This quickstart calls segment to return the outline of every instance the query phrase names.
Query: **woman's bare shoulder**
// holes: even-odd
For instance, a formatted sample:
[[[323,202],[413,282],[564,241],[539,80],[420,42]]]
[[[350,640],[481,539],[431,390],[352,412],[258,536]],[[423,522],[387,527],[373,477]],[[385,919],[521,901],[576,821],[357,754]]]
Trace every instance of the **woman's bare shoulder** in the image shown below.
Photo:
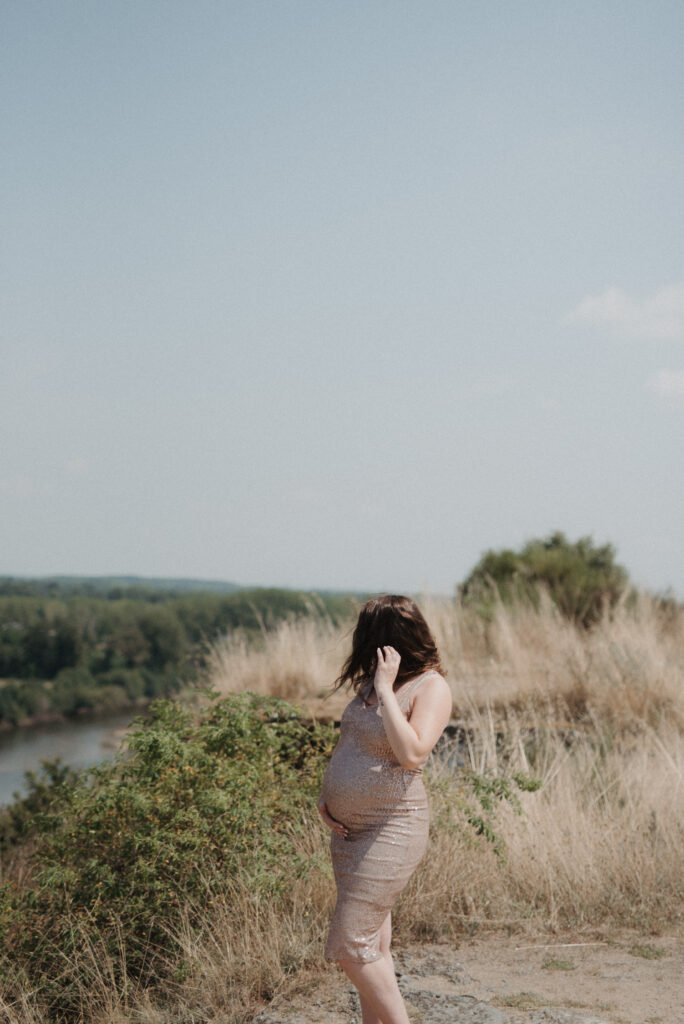
[[[428,688],[433,689],[443,689],[446,687],[450,692],[450,687],[448,682],[444,675],[435,669],[432,669],[427,672],[423,685],[419,689],[424,689]]]
[[[412,708],[417,703],[423,704],[444,703],[452,703],[452,694],[450,686],[444,675],[436,670],[429,670],[421,684],[412,696]]]

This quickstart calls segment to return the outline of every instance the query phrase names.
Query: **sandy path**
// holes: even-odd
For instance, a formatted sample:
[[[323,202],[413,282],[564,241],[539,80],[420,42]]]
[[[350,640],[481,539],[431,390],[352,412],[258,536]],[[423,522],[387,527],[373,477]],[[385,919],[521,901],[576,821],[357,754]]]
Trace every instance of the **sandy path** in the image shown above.
[[[395,965],[413,1024],[637,1024],[684,1024],[684,942],[675,936],[653,938],[625,933],[593,945],[562,945],[566,943],[591,942],[590,938],[575,937],[529,939],[497,935],[461,941],[458,946],[443,944],[414,945],[394,953]],[[254,1024],[361,1024],[353,988],[334,966],[306,997],[284,1000],[258,1015]]]

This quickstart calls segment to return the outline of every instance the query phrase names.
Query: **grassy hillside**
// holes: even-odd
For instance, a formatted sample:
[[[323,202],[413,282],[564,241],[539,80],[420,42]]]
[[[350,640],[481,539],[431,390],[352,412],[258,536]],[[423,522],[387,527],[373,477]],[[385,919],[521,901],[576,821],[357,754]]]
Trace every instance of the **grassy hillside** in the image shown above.
[[[345,698],[324,698],[346,652],[353,619],[307,616],[273,623],[253,645],[243,633],[215,641],[205,671],[210,692],[196,694],[194,706],[160,700],[148,721],[140,721],[120,758],[82,777],[54,769],[5,815],[2,857],[0,994],[14,1024],[42,1024],[57,1019],[104,1021],[248,1021],[264,1000],[328,969],[321,956],[334,898],[326,832],[315,811],[315,800],[334,737],[334,726],[307,722],[312,713],[335,719]],[[542,593],[536,606],[497,604],[487,619],[456,602],[423,603],[424,611],[437,636],[455,701],[450,737],[425,771],[433,815],[428,852],[393,914],[396,940],[453,938],[483,927],[538,935],[570,928],[580,937],[609,937],[616,928],[631,927],[650,935],[683,927],[684,786],[684,612],[646,595],[615,607],[590,629],[571,623]]]

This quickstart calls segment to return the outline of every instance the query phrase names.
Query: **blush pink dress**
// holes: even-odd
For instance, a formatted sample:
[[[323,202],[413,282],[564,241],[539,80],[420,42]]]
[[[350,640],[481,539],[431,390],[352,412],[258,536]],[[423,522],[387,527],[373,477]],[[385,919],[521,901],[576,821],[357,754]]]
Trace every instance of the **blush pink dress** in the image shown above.
[[[429,809],[422,777],[422,766],[415,769],[401,768],[385,734],[381,710],[376,703],[368,706],[358,693],[346,707],[341,719],[340,738],[327,767],[320,793],[330,815],[348,828],[347,839],[331,832],[331,856],[337,891],[337,900],[325,949],[325,958],[369,963],[380,957],[379,936],[382,924],[425,853],[429,826]],[[402,685],[395,693],[404,715],[408,718],[411,698],[433,669],[429,670]],[[364,694],[376,699],[370,681],[361,688]]]

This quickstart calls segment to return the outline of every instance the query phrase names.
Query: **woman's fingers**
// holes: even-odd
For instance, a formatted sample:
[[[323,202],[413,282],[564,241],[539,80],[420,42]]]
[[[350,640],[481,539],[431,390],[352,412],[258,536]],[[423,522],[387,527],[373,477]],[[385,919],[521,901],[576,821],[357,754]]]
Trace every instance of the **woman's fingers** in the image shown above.
[[[330,828],[342,837],[346,837],[348,833],[347,828],[342,823],[337,821],[326,812],[325,819],[326,823]]]
[[[339,822],[338,822],[328,816],[326,816],[324,820],[330,829],[343,838],[346,838],[348,834],[348,829]]]
[[[328,812],[325,804],[318,804],[318,809],[324,821],[329,828],[344,838],[346,838],[348,834],[348,830],[342,823],[335,820]]]
[[[377,653],[376,682],[379,680],[384,682],[393,683],[397,675],[401,658],[399,652],[391,646],[387,645],[385,646],[376,648]]]

